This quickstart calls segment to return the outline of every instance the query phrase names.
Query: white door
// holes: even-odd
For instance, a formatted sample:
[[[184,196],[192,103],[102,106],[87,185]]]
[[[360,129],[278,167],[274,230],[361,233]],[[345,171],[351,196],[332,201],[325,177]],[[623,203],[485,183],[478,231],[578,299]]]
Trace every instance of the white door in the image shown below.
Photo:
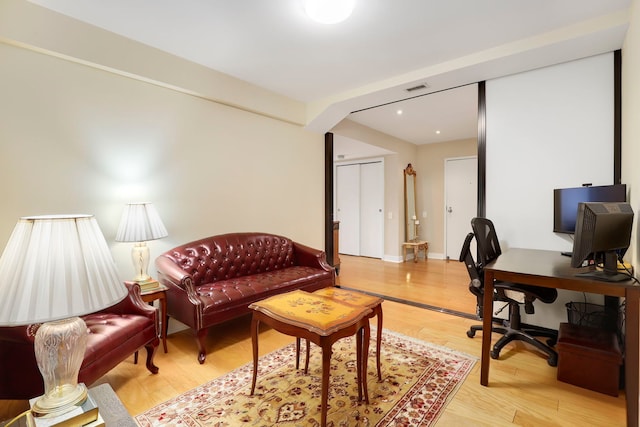
[[[336,167],[336,219],[340,221],[339,232],[339,253],[350,255],[360,255],[360,167],[357,163],[350,165],[340,165]]]
[[[382,162],[375,162],[373,163],[361,164],[360,175],[360,255],[375,258],[382,258],[383,250],[383,219],[384,197],[384,174]]]
[[[445,159],[445,254],[447,259],[458,259],[462,245],[467,234],[471,229],[470,220],[477,215],[477,157],[472,157]]]
[[[382,161],[344,165],[336,165],[336,219],[340,221],[339,232],[339,253],[347,255],[364,256],[378,258],[382,258],[383,250],[384,177],[384,170]]]

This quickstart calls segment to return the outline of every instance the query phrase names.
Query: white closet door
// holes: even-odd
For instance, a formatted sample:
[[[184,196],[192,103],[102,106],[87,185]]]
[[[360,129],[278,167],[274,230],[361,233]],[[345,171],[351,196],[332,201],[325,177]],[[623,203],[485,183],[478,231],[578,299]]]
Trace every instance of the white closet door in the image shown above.
[[[360,164],[353,164],[351,165],[339,165],[336,169],[336,194],[337,220],[340,221],[339,234],[339,253],[349,255],[360,255]]]
[[[383,219],[384,197],[384,179],[382,162],[360,164],[360,255],[375,258],[382,258],[383,250]]]

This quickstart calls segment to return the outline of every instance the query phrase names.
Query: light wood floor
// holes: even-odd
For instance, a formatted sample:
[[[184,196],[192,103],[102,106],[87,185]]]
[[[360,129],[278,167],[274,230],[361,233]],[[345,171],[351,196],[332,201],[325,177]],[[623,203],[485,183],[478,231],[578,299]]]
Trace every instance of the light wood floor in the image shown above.
[[[480,365],[479,361],[444,412],[437,426],[625,426],[625,400],[623,392],[616,398],[556,381],[556,368],[549,367],[544,356],[520,344],[511,344],[502,352],[500,360],[491,360],[490,387],[482,387],[479,382]],[[151,375],[142,364],[134,365],[133,358],[122,363],[96,384],[107,382],[112,386],[131,414],[135,415],[196,386],[251,361],[251,343],[249,331],[249,317],[244,317],[213,328],[209,331],[207,360],[203,365],[198,364],[196,346],[192,331],[183,331],[169,335],[167,355],[159,349],[155,360],[160,369],[159,375]],[[475,313],[475,299],[468,293],[466,272],[460,263],[431,260],[427,262],[395,264],[372,259],[343,256],[338,282],[343,286],[415,301],[427,305],[470,314]],[[389,300],[383,303],[384,328],[479,357],[481,344],[480,334],[471,339],[466,336],[467,327],[479,321]],[[270,352],[294,340],[272,330],[265,330],[260,335],[260,355]],[[5,419],[27,408],[23,401],[0,401],[0,419]]]

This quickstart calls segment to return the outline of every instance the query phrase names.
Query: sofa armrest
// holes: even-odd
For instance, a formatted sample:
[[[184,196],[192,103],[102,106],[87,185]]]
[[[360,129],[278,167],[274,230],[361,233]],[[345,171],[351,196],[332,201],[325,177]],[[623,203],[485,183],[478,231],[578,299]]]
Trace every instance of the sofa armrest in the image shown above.
[[[16,326],[6,327],[0,327],[0,343],[5,342],[9,342],[21,344],[29,343],[32,347],[36,336],[35,335],[40,324],[31,324],[31,325],[15,327]],[[0,344],[0,348],[2,348],[2,344]]]
[[[202,328],[202,319],[204,304],[198,295],[191,276],[183,270],[172,260],[163,256],[159,256],[155,261],[159,282],[168,288],[167,295],[167,305],[168,313],[180,321],[196,329]]]
[[[154,307],[144,302],[141,297],[141,289],[138,283],[126,281],[124,283],[128,290],[127,296],[120,302],[110,307],[104,309],[96,313],[108,313],[122,315],[130,314],[135,315],[139,315],[152,319],[156,327],[159,332],[159,321],[158,310]]]
[[[159,256],[155,261],[156,268],[159,274],[159,278],[162,279],[162,283],[167,286],[170,284],[184,288],[186,279],[191,277],[172,260],[164,256]]]
[[[315,249],[299,243],[293,242],[295,262],[298,265],[318,268],[335,273],[335,268],[328,264],[325,251]]]
[[[196,293],[192,277],[178,266],[178,265],[170,259],[162,256],[157,258],[155,262],[158,274],[158,281],[169,288],[170,292],[175,292],[180,291],[185,292],[187,297],[193,304],[197,304],[201,302]]]

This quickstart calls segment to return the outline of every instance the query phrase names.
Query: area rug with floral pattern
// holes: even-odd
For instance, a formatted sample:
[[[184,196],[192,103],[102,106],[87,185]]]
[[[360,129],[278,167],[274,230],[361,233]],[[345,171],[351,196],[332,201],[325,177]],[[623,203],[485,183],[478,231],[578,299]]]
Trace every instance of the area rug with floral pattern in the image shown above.
[[[328,426],[428,426],[433,425],[477,361],[475,357],[392,332],[383,330],[381,351],[382,381],[378,381],[375,359],[375,339],[371,343],[368,362],[368,382],[369,404],[357,401],[355,338],[346,338],[333,344],[327,419]],[[256,393],[250,396],[253,363],[247,364],[219,378],[215,379],[134,417],[140,426],[251,426],[262,427],[278,425],[312,427],[320,424],[321,370],[321,349],[312,344],[309,371],[295,370],[295,345],[291,344],[259,359]]]

